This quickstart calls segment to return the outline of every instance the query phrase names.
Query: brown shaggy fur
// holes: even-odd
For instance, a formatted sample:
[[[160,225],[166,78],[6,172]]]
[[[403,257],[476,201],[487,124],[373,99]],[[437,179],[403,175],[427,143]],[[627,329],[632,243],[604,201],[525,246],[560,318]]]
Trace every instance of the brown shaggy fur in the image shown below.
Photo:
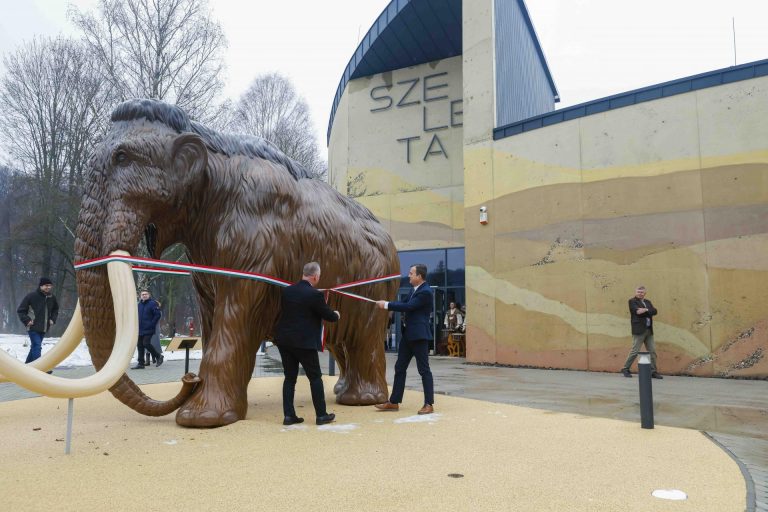
[[[398,259],[392,239],[369,211],[322,182],[308,178],[303,168],[259,138],[219,134],[188,120],[181,109],[151,100],[137,100],[121,104],[112,115],[112,128],[93,154],[79,220],[75,250],[77,261],[102,256],[120,248],[134,254],[147,225],[157,227],[155,254],[180,241],[185,245],[193,263],[257,272],[293,281],[299,280],[304,262],[318,261],[322,268],[321,288],[399,271]],[[245,418],[247,407],[246,388],[252,373],[260,341],[269,338],[279,314],[279,287],[247,280],[197,273],[193,277],[201,308],[205,346],[199,374],[202,380],[189,398],[160,403],[147,398],[126,375],[111,390],[117,398],[143,414],[166,414],[183,401],[177,415],[178,424],[193,427],[221,426]],[[375,404],[387,400],[383,339],[388,316],[371,304],[331,294],[329,305],[341,312],[341,321],[329,327],[328,344],[342,371],[335,389],[338,403],[352,405]],[[109,356],[115,335],[112,302],[104,266],[77,272],[86,339],[96,367],[101,367]],[[353,289],[361,295],[383,299],[395,295],[397,280]]]

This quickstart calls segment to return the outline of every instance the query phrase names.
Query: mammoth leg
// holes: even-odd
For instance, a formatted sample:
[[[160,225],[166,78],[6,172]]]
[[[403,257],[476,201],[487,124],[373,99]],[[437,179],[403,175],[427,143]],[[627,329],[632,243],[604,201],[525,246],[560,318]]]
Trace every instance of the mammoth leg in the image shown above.
[[[247,387],[252,375],[256,351],[265,332],[257,332],[256,323],[253,313],[255,304],[261,303],[263,299],[254,301],[254,296],[253,283],[235,282],[219,281],[217,296],[213,307],[211,327],[205,334],[204,353],[199,372],[202,381],[188,401],[177,412],[176,420],[179,425],[190,427],[215,427],[227,425],[245,418],[247,410]]]
[[[388,390],[385,376],[386,364],[383,342],[383,337],[387,322],[387,316],[379,311],[375,311],[371,304],[358,305],[359,313],[346,316],[351,319],[345,324],[342,322],[334,344],[337,353],[345,354],[340,365],[343,369],[342,376],[334,389],[337,403],[347,405],[369,405],[388,401]]]
[[[334,358],[339,368],[339,377],[334,387],[334,393],[339,394],[346,386],[346,377],[348,361],[342,344],[332,344],[330,343],[326,346]]]

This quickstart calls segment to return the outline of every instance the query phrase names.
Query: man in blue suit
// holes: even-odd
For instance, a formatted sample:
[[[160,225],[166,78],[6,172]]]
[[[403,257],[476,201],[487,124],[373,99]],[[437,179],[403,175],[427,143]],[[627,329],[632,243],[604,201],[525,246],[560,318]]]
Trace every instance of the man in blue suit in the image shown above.
[[[340,318],[339,312],[331,310],[320,291],[315,289],[320,279],[321,271],[318,262],[311,262],[304,265],[302,280],[283,289],[281,293],[281,308],[280,317],[275,327],[274,340],[280,354],[284,371],[283,395],[284,425],[290,425],[304,422],[303,418],[297,416],[294,406],[295,389],[300,363],[309,379],[312,399],[316,415],[316,425],[322,425],[334,421],[336,414],[327,412],[321,371],[318,354],[322,344],[321,333],[322,321],[335,322]]]
[[[429,340],[433,339],[430,319],[433,309],[433,292],[426,281],[427,273],[426,265],[418,264],[411,267],[408,274],[409,282],[414,288],[405,302],[397,302],[377,301],[377,306],[382,309],[405,313],[405,320],[403,330],[403,338],[398,349],[398,356],[395,366],[395,374],[393,388],[389,401],[382,404],[375,404],[376,408],[383,411],[397,411],[402,400],[405,388],[406,372],[412,358],[416,358],[418,371],[422,378],[424,397],[424,404],[417,414],[433,414],[434,395],[433,378],[428,362]]]

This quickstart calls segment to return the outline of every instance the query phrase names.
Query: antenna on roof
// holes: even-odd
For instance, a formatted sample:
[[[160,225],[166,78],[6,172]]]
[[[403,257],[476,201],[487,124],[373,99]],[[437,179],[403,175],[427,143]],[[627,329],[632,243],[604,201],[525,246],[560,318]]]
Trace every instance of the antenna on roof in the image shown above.
[[[736,66],[737,60],[736,45],[735,24],[735,17],[732,17],[732,24],[733,42],[734,62],[734,66]]]

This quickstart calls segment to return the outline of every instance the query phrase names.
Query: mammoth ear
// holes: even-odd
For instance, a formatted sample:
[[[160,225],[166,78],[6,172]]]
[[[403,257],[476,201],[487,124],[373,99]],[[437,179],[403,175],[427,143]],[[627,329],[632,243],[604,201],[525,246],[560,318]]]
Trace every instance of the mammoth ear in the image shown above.
[[[208,152],[205,145],[201,138],[197,135],[192,133],[183,133],[176,138],[173,142],[172,149],[172,160],[173,170],[185,180],[199,178],[207,167]]]

